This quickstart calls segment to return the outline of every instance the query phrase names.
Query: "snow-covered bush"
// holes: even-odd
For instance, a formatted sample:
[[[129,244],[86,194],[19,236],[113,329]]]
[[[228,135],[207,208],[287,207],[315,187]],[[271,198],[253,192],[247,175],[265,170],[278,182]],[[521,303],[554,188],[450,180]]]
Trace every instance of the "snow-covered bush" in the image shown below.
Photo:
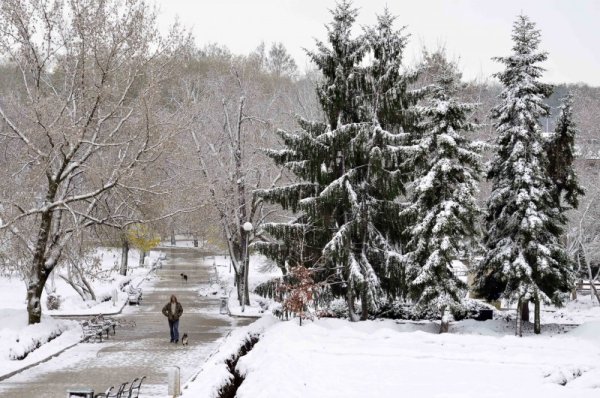
[[[416,307],[404,301],[397,300],[395,301],[386,303],[376,315],[379,318],[410,320],[440,320],[440,314],[436,307]],[[479,300],[469,299],[463,299],[460,303],[451,307],[450,311],[455,320],[470,319],[478,318],[480,310],[495,310],[495,307]]]
[[[65,331],[70,328],[75,326],[76,322],[72,321],[61,321],[51,320],[44,323],[29,326],[24,330],[12,337],[14,340],[9,349],[8,356],[10,360],[22,360],[25,358],[32,352],[61,335]]]
[[[55,293],[52,293],[47,295],[46,304],[48,310],[56,310],[60,309],[61,299],[59,295]]]
[[[320,318],[346,318],[348,314],[348,306],[346,301],[342,298],[338,298],[330,301],[326,307],[322,308],[317,311],[317,316]]]

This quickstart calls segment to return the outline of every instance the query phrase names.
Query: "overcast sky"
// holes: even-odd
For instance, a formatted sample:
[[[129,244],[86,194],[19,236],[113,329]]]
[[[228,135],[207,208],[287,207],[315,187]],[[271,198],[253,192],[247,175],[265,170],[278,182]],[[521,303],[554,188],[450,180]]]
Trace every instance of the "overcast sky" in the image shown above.
[[[471,0],[357,0],[353,2],[360,11],[358,26],[375,23],[375,14],[381,12],[386,5],[397,18],[398,26],[406,25],[411,37],[407,55],[408,60],[413,62],[419,56],[421,47],[435,48],[444,45],[450,57],[458,60],[466,78],[485,79],[501,68],[490,57],[508,55],[511,47],[510,34],[515,16],[522,12],[528,15],[542,31],[542,49],[549,52],[549,59],[544,65],[547,70],[544,80],[551,82],[584,82],[600,87],[600,0],[495,0],[491,1]],[[305,69],[309,62],[302,48],[314,48],[314,38],[325,39],[324,25],[330,21],[329,9],[334,8],[335,0],[157,0],[161,13],[161,24],[164,28],[178,16],[183,25],[191,28],[198,44],[218,43],[225,45],[234,53],[248,54],[263,41],[269,46],[274,41],[282,42],[293,56],[301,69]]]

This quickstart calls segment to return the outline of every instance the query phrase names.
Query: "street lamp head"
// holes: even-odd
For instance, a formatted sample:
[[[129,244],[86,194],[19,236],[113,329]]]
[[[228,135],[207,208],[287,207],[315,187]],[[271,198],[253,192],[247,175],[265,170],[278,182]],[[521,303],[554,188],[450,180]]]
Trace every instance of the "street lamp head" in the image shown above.
[[[245,222],[242,227],[245,230],[243,231],[249,232],[253,230],[253,226],[252,223],[248,222]]]

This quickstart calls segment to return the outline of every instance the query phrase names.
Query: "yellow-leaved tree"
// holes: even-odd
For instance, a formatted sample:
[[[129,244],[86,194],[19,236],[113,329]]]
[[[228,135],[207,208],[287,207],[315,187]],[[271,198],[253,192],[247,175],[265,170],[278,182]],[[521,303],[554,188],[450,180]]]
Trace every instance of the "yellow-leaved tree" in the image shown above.
[[[140,260],[139,265],[143,266],[147,252],[159,245],[160,241],[160,237],[146,224],[136,224],[127,230],[127,239],[132,246],[140,251]]]

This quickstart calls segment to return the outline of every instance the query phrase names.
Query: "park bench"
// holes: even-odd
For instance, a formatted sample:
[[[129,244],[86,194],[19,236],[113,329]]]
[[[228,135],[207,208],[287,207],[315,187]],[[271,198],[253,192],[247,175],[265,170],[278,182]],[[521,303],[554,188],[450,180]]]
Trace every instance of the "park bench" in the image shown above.
[[[136,288],[130,285],[129,286],[127,290],[128,298],[128,302],[130,305],[133,304],[139,304],[142,299],[142,289],[140,288]]]
[[[143,380],[147,377],[143,376],[142,378],[135,378],[131,383],[127,382],[121,384],[119,388],[115,391],[113,391],[114,387],[112,386],[104,393],[95,394],[95,398],[138,398]]]
[[[591,286],[593,282],[593,284],[597,291],[600,291],[600,281],[596,280],[590,281],[589,279],[587,280],[579,280],[577,283],[576,287],[578,292],[591,292],[592,288]]]
[[[116,334],[116,330],[117,322],[110,318],[104,318],[101,314],[88,320],[81,322],[82,330],[83,328],[84,341],[91,342],[102,341],[104,333],[106,333],[106,338],[108,339],[111,328],[114,336]]]

